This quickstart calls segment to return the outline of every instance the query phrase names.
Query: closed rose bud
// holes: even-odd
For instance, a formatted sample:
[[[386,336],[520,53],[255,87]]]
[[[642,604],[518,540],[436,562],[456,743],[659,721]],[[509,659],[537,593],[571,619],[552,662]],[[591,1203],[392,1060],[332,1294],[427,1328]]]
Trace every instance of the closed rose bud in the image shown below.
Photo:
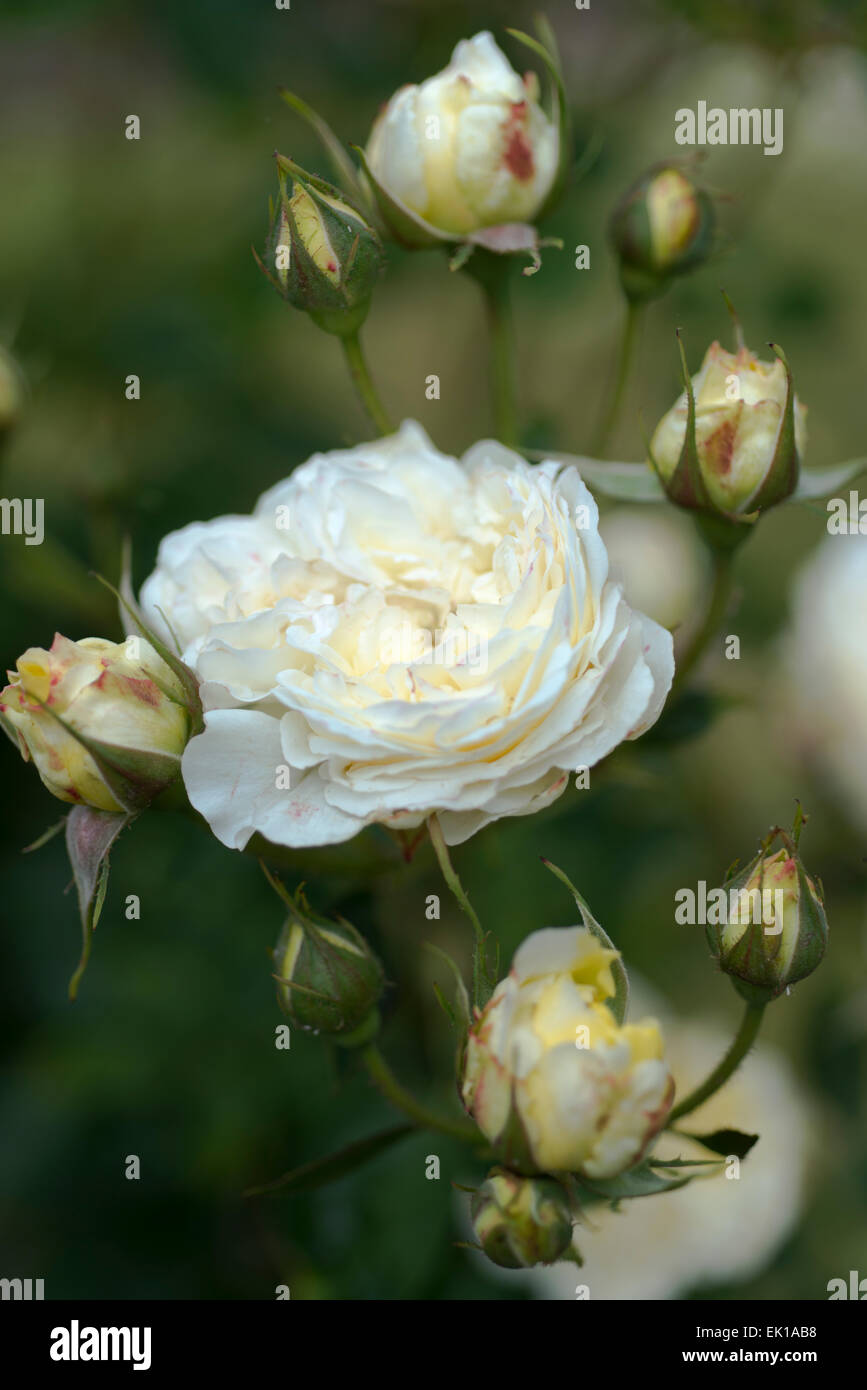
[[[343,919],[332,921],[313,913],[300,891],[294,899],[284,898],[291,911],[273,955],[279,1003],[288,1017],[300,1027],[347,1042],[364,1042],[375,1033],[378,1023],[377,1004],[384,986],[384,976],[381,965],[360,933]]]
[[[751,1004],[765,1004],[814,971],[821,962],[827,946],[828,926],[820,887],[806,874],[795,839],[778,830],[764,846],[758,856],[739,874],[729,879],[725,886],[727,897],[725,920],[706,928],[709,944],[723,971],[732,977],[736,990]],[[772,854],[771,846],[779,836],[785,843]]]
[[[419,85],[404,85],[388,102],[374,124],[366,150],[367,167],[372,178],[399,205],[439,233],[458,238],[493,225],[532,222],[544,204],[558,176],[560,133],[538,104],[538,81],[533,73],[522,79],[512,68],[488,31],[457,44],[448,67]],[[403,224],[392,228],[399,240],[407,240],[407,227]]]
[[[504,1165],[524,1174],[569,1172],[593,1178],[613,1177],[636,1162],[666,1119],[674,1088],[663,1058],[662,1038],[655,1020],[619,1026],[605,1001],[615,994],[611,965],[618,953],[605,949],[586,928],[550,928],[533,933],[518,948],[508,977],[500,983],[468,1034],[462,1090],[464,1104]]]
[[[550,1264],[568,1254],[572,1237],[572,1217],[568,1194],[559,1183],[551,1179],[524,1178],[503,1169],[494,1168],[473,1197],[471,1203],[471,1215],[475,1234],[484,1252],[493,1263],[508,1269],[529,1268],[539,1264]]]
[[[363,213],[334,186],[305,172],[283,157],[278,155],[279,195],[273,214],[265,260],[258,263],[281,294],[291,305],[308,313],[321,328],[341,336],[355,334],[367,315],[372,292],[384,262],[380,238]]]
[[[653,168],[630,188],[616,208],[609,225],[609,236],[619,260],[621,282],[628,297],[636,302],[663,293],[673,278],[695,268],[708,258],[713,244],[715,220],[711,198],[689,176],[676,166],[661,165]]]
[[[650,443],[650,458],[672,501],[689,508],[744,517],[783,501],[795,490],[806,441],[806,409],[795,396],[790,372],[782,355],[774,362],[761,361],[743,345],[733,354],[714,342],[707,352],[700,370],[692,379],[691,390],[694,401],[694,430],[689,429],[691,404],[686,390],[657,426]]]
[[[97,637],[74,642],[57,633],[50,649],[28,648],[8,674],[10,683],[0,694],[0,717],[17,742],[24,758],[33,760],[44,784],[59,799],[113,812],[137,811],[176,778],[192,722],[184,689],[172,671],[144,638],[132,637],[120,645]]]

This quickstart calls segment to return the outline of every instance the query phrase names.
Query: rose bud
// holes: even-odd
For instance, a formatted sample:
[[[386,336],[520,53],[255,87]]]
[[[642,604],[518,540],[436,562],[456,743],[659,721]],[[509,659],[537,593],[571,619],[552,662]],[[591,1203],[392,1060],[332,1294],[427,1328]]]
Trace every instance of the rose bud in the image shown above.
[[[740,873],[726,881],[727,903],[723,921],[706,927],[707,940],[722,970],[731,976],[736,989],[747,1002],[758,1005],[769,1002],[815,970],[826,953],[828,926],[821,887],[806,874],[798,849],[800,814],[792,837],[778,829],[764,843],[757,857]],[[771,846],[780,837],[784,846],[771,854]]]
[[[687,508],[742,519],[783,501],[795,491],[806,441],[806,410],[795,395],[790,370],[782,351],[774,347],[778,360],[772,363],[761,361],[742,344],[731,354],[715,342],[709,347],[700,371],[689,381],[684,361],[685,391],[657,426],[649,447],[650,461],[672,501]]]
[[[257,256],[261,270],[289,303],[306,312],[322,328],[341,337],[356,333],[366,318],[373,290],[383,264],[383,249],[378,234],[362,212],[338,188],[300,169],[290,160],[278,155],[279,196],[273,211],[264,264]]]
[[[448,67],[419,85],[403,85],[382,110],[373,127],[366,150],[366,168],[380,196],[377,200],[395,238],[409,245],[425,245],[425,228],[440,236],[460,238],[486,227],[512,223],[530,223],[536,218],[558,178],[561,133],[540,108],[538,78],[530,72],[523,80],[513,69],[488,31],[457,44]]]
[[[682,170],[674,165],[656,165],[629,189],[613,213],[609,226],[609,237],[619,260],[620,276],[624,291],[631,301],[642,301],[663,293],[673,278],[697,267],[707,259],[712,249],[715,221],[711,198]]]
[[[611,967],[618,953],[603,947],[586,928],[548,928],[531,934],[517,950],[509,976],[499,984],[468,1034],[462,1090],[464,1104],[504,1165],[526,1175],[565,1172],[597,1179],[616,1175],[638,1161],[665,1120],[673,1096],[673,1083],[662,1057],[663,1042],[655,1020],[619,1026],[605,1001],[616,993]]]
[[[16,741],[25,760],[32,758],[45,786],[59,799],[112,812],[138,811],[177,777],[182,753],[192,726],[186,693],[174,673],[144,638],[132,636],[120,645],[97,637],[75,642],[56,634],[50,650],[30,648],[18,659],[15,671],[7,672],[10,683],[0,694],[0,719]]]
[[[563,1257],[569,1250],[572,1238],[572,1217],[568,1195],[563,1187],[552,1179],[536,1179],[524,1178],[500,1168],[493,1168],[471,1200],[471,1214],[474,1231],[483,1251],[493,1263],[508,1269],[529,1268],[538,1264],[550,1264]]]
[[[332,920],[314,914],[300,890],[294,898],[283,896],[291,913],[283,928],[273,955],[278,1001],[285,1014],[300,1027],[352,1044],[367,1041],[377,1030],[379,1019],[377,1004],[384,986],[384,975],[381,965],[360,933],[344,919]]]

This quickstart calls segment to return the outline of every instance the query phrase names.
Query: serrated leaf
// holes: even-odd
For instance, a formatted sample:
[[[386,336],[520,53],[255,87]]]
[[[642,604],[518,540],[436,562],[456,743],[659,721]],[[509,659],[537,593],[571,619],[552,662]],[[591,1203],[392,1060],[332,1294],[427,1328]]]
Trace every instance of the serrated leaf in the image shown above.
[[[742,1132],[735,1129],[723,1128],[706,1135],[700,1135],[678,1129],[679,1134],[724,1157],[734,1156],[743,1160],[758,1141],[759,1135]]]
[[[280,1190],[296,1192],[309,1191],[340,1179],[388,1149],[415,1130],[415,1125],[401,1124],[349,1145],[336,1153],[321,1159],[314,1160],[288,1172],[268,1183],[247,1189],[243,1195],[247,1197],[263,1195]]]
[[[107,888],[109,865],[109,851],[120,833],[134,818],[133,814],[105,812],[88,806],[74,806],[66,818],[66,844],[76,886],[82,931],[82,950],[80,960],[69,982],[69,999],[74,1001],[91,953],[93,934],[99,919]]]
[[[845,488],[867,471],[867,458],[848,461],[824,470],[807,470],[802,468],[797,487],[793,495],[794,500],[814,500],[826,498],[841,488]]]

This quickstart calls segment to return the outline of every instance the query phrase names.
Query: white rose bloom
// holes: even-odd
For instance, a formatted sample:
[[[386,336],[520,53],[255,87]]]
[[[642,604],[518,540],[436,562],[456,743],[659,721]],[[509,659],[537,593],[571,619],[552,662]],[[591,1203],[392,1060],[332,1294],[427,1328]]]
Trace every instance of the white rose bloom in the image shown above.
[[[672,639],[662,628],[629,608],[609,574],[595,503],[575,470],[549,461],[535,467],[495,442],[477,443],[460,462],[438,452],[418,425],[408,421],[394,436],[355,448],[316,455],[261,498],[253,514],[193,524],[165,539],[141,597],[147,617],[201,677],[206,730],[187,746],[182,770],[190,799],[225,845],[241,849],[256,831],[274,843],[302,847],[344,841],[372,821],[409,829],[438,811],[447,843],[458,844],[495,819],[541,809],[565,790],[571,769],[595,764],[622,741],[644,733],[660,712],[673,675]]]
[[[373,126],[366,153],[370,170],[386,190],[401,203],[440,231],[461,235],[504,222],[531,222],[553,185],[558,165],[559,135],[538,104],[537,81],[532,73],[522,81],[487,31],[457,44],[448,67],[420,85],[405,85],[389,100]]]
[[[791,625],[785,641],[786,691],[808,752],[824,765],[859,824],[867,830],[867,605],[867,535],[830,535],[810,558],[794,584]]]
[[[624,1201],[616,1213],[600,1205],[588,1209],[586,1226],[577,1226],[574,1239],[586,1262],[581,1270],[566,1264],[521,1274],[543,1299],[575,1299],[575,1285],[588,1284],[591,1300],[659,1300],[683,1296],[700,1285],[736,1282],[753,1277],[768,1264],[797,1221],[802,1206],[815,1119],[785,1057],[762,1041],[722,1090],[689,1116],[688,1128],[705,1133],[728,1127],[759,1134],[759,1142],[741,1163],[737,1179],[718,1173],[668,1193]],[[681,1096],[704,1079],[718,1062],[732,1038],[721,1028],[701,1022],[679,1023],[665,1019],[666,1051]],[[709,1158],[707,1151],[683,1138],[663,1134],[653,1147],[654,1157]],[[824,1274],[814,1290],[804,1289],[803,1297],[824,1297]]]

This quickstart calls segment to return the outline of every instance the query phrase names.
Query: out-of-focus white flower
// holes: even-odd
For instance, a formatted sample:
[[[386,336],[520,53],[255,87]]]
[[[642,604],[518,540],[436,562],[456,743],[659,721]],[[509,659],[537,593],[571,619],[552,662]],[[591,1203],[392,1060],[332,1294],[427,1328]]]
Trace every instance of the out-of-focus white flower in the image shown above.
[[[709,565],[706,552],[690,519],[670,507],[624,506],[604,514],[600,521],[600,532],[608,552],[610,577],[623,584],[624,594],[631,607],[643,612],[666,629],[687,631],[702,618]]]
[[[867,535],[841,534],[827,537],[801,570],[793,589],[791,625],[784,640],[787,703],[794,709],[800,736],[808,753],[825,768],[859,824],[867,830],[867,612]]]
[[[438,231],[458,237],[489,226],[513,222],[531,222],[552,188],[558,169],[559,135],[538,104],[538,84],[533,73],[523,79],[514,71],[488,31],[457,44],[448,67],[419,85],[402,86],[382,110],[372,129],[366,152],[370,172],[391,197]]]
[[[462,1091],[463,1102],[503,1163],[522,1172],[569,1172],[593,1178],[612,1177],[637,1161],[665,1120],[673,1095],[673,1084],[663,1057],[663,1040],[654,1019],[619,1026],[605,1001],[615,995],[611,964],[618,954],[601,946],[587,928],[548,928],[531,933],[516,951],[509,975],[500,983],[468,1035]]]
[[[155,628],[177,638],[185,660],[201,677],[206,730],[189,744],[182,771],[190,798],[223,843],[240,849],[256,831],[275,843],[298,846],[342,842],[373,821],[409,829],[438,811],[446,841],[456,845],[496,818],[536,811],[561,795],[574,768],[594,765],[624,739],[637,737],[656,720],[670,685],[673,666],[671,636],[629,607],[611,581],[595,503],[575,469],[548,462],[533,466],[493,441],[476,444],[460,462],[438,452],[418,425],[408,421],[397,434],[370,444],[316,456],[261,498],[253,515],[191,525],[165,539],[141,601]],[[428,638],[421,660],[404,663],[407,630]]]
[[[617,1213],[600,1205],[588,1210],[588,1225],[576,1227],[576,1243],[586,1262],[580,1271],[566,1263],[520,1276],[543,1298],[574,1299],[576,1284],[588,1285],[590,1300],[657,1300],[680,1297],[703,1285],[737,1282],[752,1278],[768,1264],[800,1216],[814,1120],[786,1059],[771,1046],[761,1041],[724,1088],[689,1116],[689,1128],[706,1133],[728,1127],[760,1134],[760,1140],[741,1163],[737,1179],[718,1174],[665,1194],[624,1201]],[[685,1094],[707,1076],[730,1044],[730,1033],[702,1022],[679,1022],[665,1017],[666,1051],[680,1094]],[[707,1151],[682,1139],[663,1134],[653,1147],[654,1157],[708,1158]]]

